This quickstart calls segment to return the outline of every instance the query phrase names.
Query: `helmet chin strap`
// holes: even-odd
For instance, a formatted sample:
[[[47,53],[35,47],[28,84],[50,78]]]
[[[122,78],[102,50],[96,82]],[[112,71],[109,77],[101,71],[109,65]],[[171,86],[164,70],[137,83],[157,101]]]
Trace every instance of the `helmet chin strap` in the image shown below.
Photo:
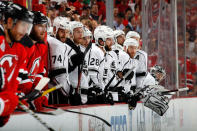
[[[104,47],[105,51],[110,51],[110,48],[109,47],[105,45]]]
[[[6,30],[8,31],[8,35],[11,41],[12,42],[8,44],[12,47],[13,43],[16,42],[17,42],[14,38],[10,30],[11,29]]]
[[[11,32],[11,29],[7,29],[8,35],[11,41],[12,42],[8,44],[11,46],[12,46],[14,42],[19,42],[15,40]],[[13,19],[13,24],[12,28],[16,25],[17,19]]]

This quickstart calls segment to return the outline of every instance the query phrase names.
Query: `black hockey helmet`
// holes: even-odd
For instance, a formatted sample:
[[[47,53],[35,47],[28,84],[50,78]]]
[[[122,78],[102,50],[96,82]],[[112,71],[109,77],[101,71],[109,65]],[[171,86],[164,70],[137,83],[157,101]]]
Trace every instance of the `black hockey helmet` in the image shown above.
[[[32,11],[34,15],[33,24],[47,24],[48,22],[48,20],[46,16],[42,13],[38,11]]]
[[[10,17],[16,21],[17,20],[19,20],[24,21],[29,23],[33,23],[33,17],[34,17],[32,12],[29,11],[24,7],[20,5],[13,3],[9,5],[8,6],[4,13],[5,15],[5,23],[9,17]]]
[[[0,2],[0,19],[2,19],[2,17],[7,8],[10,3],[11,2],[1,1]]]

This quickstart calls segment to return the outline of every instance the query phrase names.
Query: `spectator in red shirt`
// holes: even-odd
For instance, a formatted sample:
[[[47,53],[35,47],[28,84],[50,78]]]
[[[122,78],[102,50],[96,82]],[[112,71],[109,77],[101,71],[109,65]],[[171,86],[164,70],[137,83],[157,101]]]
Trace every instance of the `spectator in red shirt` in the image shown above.
[[[126,26],[128,25],[129,16],[130,18],[132,16],[132,12],[131,8],[127,8],[125,14],[124,20],[123,21],[123,25]]]
[[[119,2],[121,3],[116,6],[119,8],[119,12],[125,13],[125,11],[128,7],[129,8],[127,1],[128,0],[122,0]]]

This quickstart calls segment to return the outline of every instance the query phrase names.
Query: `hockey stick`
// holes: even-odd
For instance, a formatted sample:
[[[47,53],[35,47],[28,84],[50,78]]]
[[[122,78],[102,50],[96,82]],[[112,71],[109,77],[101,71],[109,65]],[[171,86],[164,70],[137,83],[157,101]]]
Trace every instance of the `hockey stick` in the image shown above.
[[[35,90],[39,90],[40,91],[47,85],[50,80],[48,77],[42,77],[39,82],[35,88]]]
[[[34,89],[35,90],[31,92],[33,93],[30,93],[27,95],[19,99],[21,100],[25,99],[37,94],[39,92],[47,85],[50,80],[48,77],[42,77],[37,85]],[[38,95],[37,97],[39,97]]]
[[[164,95],[168,94],[172,92],[180,92],[189,90],[189,88],[187,87],[183,88],[177,89],[166,91],[159,92],[163,95]]]
[[[111,127],[111,124],[102,118],[98,116],[90,114],[80,112],[68,110],[64,109],[64,110],[59,108],[47,106],[43,105],[43,107],[50,109],[54,109],[56,111],[52,112],[51,113],[55,115],[60,114],[63,112],[67,112],[79,114],[93,117],[98,119],[102,121],[107,125],[110,127]]]
[[[49,93],[62,87],[62,85],[60,84],[58,85],[57,85],[43,92],[41,96],[44,96]]]
[[[114,74],[113,76],[107,84],[104,89],[104,91],[107,91],[108,88],[114,79],[116,75]]]
[[[52,128],[45,122],[34,112],[31,110],[25,105],[20,101],[19,100],[19,104],[22,109],[26,112],[28,113],[41,123],[42,125],[50,131],[56,131]]]
[[[135,66],[134,66],[123,76],[124,77],[120,79],[114,87],[112,91],[114,91],[117,87],[124,79],[128,77],[135,68]]]
[[[81,67],[80,66],[78,77],[77,91],[79,93],[81,81],[82,74],[84,59],[85,61],[85,57],[89,50],[92,46],[92,45],[91,41],[86,48],[84,52],[84,55]],[[79,67],[78,66],[78,68],[79,68]]]

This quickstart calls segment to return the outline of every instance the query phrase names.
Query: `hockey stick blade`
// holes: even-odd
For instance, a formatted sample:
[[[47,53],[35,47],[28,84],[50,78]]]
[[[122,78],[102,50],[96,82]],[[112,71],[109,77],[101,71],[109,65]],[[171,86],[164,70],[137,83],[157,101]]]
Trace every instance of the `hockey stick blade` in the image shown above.
[[[95,115],[84,113],[75,111],[67,110],[66,109],[62,110],[61,108],[61,110],[58,109],[60,108],[52,107],[51,107],[43,105],[43,107],[50,109],[58,110],[60,110],[57,112],[60,112],[61,114],[62,111],[67,112],[79,114],[93,117],[98,119],[102,121],[107,125],[110,127],[111,127],[111,124],[102,118]]]
[[[37,120],[41,123],[39,124],[41,124],[50,131],[56,131],[54,129],[50,127],[47,123],[42,120],[36,113],[31,110],[25,105],[20,101],[19,100],[19,104],[20,106],[24,111],[28,113],[32,116]]]
[[[41,79],[35,88],[35,89],[40,91],[47,85],[50,80],[48,77],[45,77],[41,78]]]
[[[172,90],[161,92],[161,94],[164,94],[162,95],[167,94],[168,94],[172,92],[179,92],[177,91],[181,92],[189,90],[189,89],[190,88],[187,87],[183,88]]]

